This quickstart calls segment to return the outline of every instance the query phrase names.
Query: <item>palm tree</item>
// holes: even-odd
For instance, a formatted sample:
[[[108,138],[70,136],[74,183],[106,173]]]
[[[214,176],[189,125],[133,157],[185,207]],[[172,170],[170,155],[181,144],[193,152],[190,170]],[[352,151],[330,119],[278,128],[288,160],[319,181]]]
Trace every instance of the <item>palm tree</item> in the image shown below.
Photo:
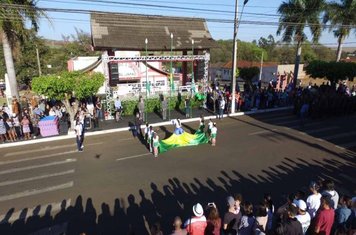
[[[38,29],[38,22],[40,17],[45,15],[43,11],[36,9],[36,0],[9,0],[4,3],[0,3],[0,32],[2,39],[3,48],[7,74],[8,74],[10,85],[9,83],[9,88],[12,95],[18,97],[18,92],[17,85],[16,76],[13,58],[12,50],[17,42],[21,42],[26,39],[27,30],[25,25],[28,20],[31,24],[33,29],[37,31]]]
[[[341,3],[335,2],[331,2],[326,5],[326,12],[323,19],[323,23],[330,22],[332,27],[330,27],[330,31],[336,28],[334,31],[335,38],[336,36],[338,40],[338,47],[336,57],[337,62],[340,60],[342,51],[342,44],[345,38],[349,35],[351,30],[356,24],[356,1],[352,0],[341,0]]]
[[[297,83],[298,74],[301,55],[302,44],[307,38],[304,32],[305,27],[309,26],[313,38],[313,42],[317,42],[320,38],[322,29],[319,17],[324,5],[324,0],[288,0],[280,5],[278,9],[278,13],[281,14],[279,21],[279,26],[277,31],[277,35],[282,35],[282,41],[289,43],[293,41],[297,43],[297,50],[295,62],[294,75],[294,87],[296,87]]]

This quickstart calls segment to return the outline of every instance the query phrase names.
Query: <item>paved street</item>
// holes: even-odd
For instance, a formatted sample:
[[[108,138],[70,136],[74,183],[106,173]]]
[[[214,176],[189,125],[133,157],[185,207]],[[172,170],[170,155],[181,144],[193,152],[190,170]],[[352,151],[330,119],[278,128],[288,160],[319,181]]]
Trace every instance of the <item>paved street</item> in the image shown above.
[[[206,145],[176,149],[163,154],[155,159],[138,140],[133,138],[131,132],[125,132],[87,137],[84,144],[86,149],[81,153],[75,151],[75,140],[66,140],[1,149],[0,164],[0,234],[20,234],[34,232],[46,227],[52,227],[55,231],[67,230],[69,234],[76,234],[80,231],[86,231],[90,235],[94,231],[100,231],[104,234],[126,234],[130,227],[138,234],[147,234],[146,227],[159,220],[165,233],[169,232],[172,220],[176,214],[186,219],[190,214],[192,205],[197,202],[205,203],[215,201],[223,214],[226,196],[230,193],[241,192],[245,199],[257,203],[262,200],[264,193],[270,192],[277,206],[283,201],[283,197],[289,193],[307,189],[310,179],[331,178],[335,180],[339,193],[356,194],[355,170],[356,158],[356,145],[355,116],[344,117],[321,120],[308,120],[302,128],[299,120],[288,111],[282,111],[246,116],[226,118],[217,122],[218,130],[217,147]],[[173,130],[173,126],[157,128],[161,139],[167,137]],[[198,122],[183,125],[186,131],[192,131],[198,128]]]

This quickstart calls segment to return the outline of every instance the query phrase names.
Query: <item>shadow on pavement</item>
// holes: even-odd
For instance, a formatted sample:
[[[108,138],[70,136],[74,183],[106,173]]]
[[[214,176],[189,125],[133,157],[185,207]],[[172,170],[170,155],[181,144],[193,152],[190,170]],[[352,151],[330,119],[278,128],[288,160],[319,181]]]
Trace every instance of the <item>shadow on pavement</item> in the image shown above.
[[[126,198],[113,198],[112,202],[101,202],[101,208],[94,208],[91,197],[83,200],[82,196],[78,195],[74,204],[69,206],[64,199],[59,212],[52,212],[51,206],[47,207],[45,215],[38,216],[41,206],[37,206],[32,215],[28,215],[28,209],[24,209],[15,222],[10,223],[9,219],[14,212],[11,208],[0,223],[0,234],[16,235],[27,234],[65,234],[71,235],[83,233],[87,235],[96,234],[150,234],[150,229],[155,224],[159,223],[164,234],[171,233],[173,217],[179,216],[184,220],[191,216],[192,206],[198,202],[205,206],[210,202],[215,202],[222,216],[226,209],[226,204],[225,200],[227,196],[236,193],[241,193],[245,199],[257,204],[262,200],[264,193],[270,193],[277,207],[285,201],[286,195],[300,191],[308,195],[308,185],[311,180],[326,179],[331,179],[335,181],[336,187],[340,194],[354,194],[356,187],[356,174],[354,170],[355,164],[355,153],[348,151],[342,154],[334,153],[319,146],[314,146],[337,157],[331,160],[320,157],[308,162],[297,157],[293,158],[286,157],[277,165],[265,169],[259,174],[251,174],[243,175],[236,171],[227,172],[222,170],[217,178],[198,179],[194,178],[189,182],[185,182],[177,178],[170,178],[161,188],[154,182],[149,183],[151,190],[145,192],[141,189],[137,192],[133,192]],[[109,208],[113,201],[114,206]],[[292,136],[286,136],[290,138],[297,138]]]

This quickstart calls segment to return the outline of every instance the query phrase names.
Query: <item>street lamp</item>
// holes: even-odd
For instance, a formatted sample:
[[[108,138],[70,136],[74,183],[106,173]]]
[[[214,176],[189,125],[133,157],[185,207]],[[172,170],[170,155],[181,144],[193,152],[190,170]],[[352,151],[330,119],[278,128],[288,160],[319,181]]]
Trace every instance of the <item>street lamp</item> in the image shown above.
[[[170,98],[168,104],[168,108],[169,114],[168,112],[169,116],[168,114],[169,121],[171,118],[170,103],[172,95],[172,90],[174,89],[173,76],[173,72],[172,68],[173,64],[172,65],[173,61],[172,59],[173,55],[173,33],[170,34],[171,43],[170,46],[171,44],[170,57],[171,57],[170,64]]]
[[[147,109],[146,107],[148,107],[148,95],[149,91],[148,76],[147,59],[148,54],[147,51],[148,40],[146,37],[145,42],[145,48],[146,56],[145,60],[146,74],[146,99],[145,106],[146,106],[145,109],[145,121],[148,122],[147,117]]]
[[[195,86],[194,71],[194,39],[192,39],[192,59],[193,57],[192,62],[192,68],[191,83],[191,91],[192,97],[194,96],[195,92]],[[190,108],[191,112],[191,115],[190,115],[192,118],[192,108]]]

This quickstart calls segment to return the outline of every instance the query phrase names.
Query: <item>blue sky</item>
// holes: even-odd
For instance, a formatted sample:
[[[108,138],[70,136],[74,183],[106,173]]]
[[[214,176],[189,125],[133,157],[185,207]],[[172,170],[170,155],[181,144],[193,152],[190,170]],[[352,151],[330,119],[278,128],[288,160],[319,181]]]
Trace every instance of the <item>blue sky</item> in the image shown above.
[[[140,7],[124,4],[120,5],[116,4],[93,2],[89,0],[85,2],[76,0],[39,0],[38,7],[59,8],[108,11],[115,12],[143,14],[148,14],[172,16],[192,17],[216,19],[226,19],[233,20],[233,16],[235,0],[143,0],[109,0],[112,2],[149,4],[200,9],[206,9],[210,12],[205,12],[201,10],[196,10],[162,9],[154,7]],[[51,23],[44,19],[41,21],[39,34],[46,38],[58,40],[62,39],[62,35],[67,35],[75,33],[75,28],[81,29],[86,32],[90,32],[90,18],[88,14],[84,14],[54,13],[52,12],[47,14],[51,19]],[[242,20],[251,21],[278,22],[277,8],[283,2],[280,0],[249,0],[245,8]],[[238,33],[238,39],[245,41],[257,40],[261,37],[266,37],[271,33],[276,39],[280,39],[276,35],[277,26],[265,25],[257,25],[241,24]],[[210,32],[215,40],[222,39],[232,39],[233,33],[233,25],[224,23],[210,23],[209,21],[208,25]],[[331,47],[336,47],[336,38],[325,29],[319,42]],[[345,47],[356,47],[356,38],[354,33],[351,33],[349,37],[345,42]],[[241,11],[243,0],[239,0],[239,11]],[[259,16],[252,13],[265,14],[269,16]],[[310,36],[308,27],[305,32]]]

